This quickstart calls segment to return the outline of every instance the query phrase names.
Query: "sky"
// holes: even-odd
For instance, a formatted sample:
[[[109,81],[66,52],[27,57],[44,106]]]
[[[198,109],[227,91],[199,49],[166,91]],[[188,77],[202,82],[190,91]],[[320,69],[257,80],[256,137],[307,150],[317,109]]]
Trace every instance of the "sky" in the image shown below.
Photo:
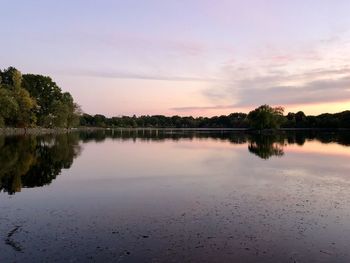
[[[225,114],[238,111],[247,112],[262,104],[279,105],[285,107],[286,112],[302,110],[308,114],[318,114],[324,112],[336,112],[350,109],[350,0],[344,0],[144,0],[25,0],[0,0],[0,68],[15,67],[23,73],[50,75],[62,90],[70,92],[86,113],[110,116],[151,114],[209,116]]]

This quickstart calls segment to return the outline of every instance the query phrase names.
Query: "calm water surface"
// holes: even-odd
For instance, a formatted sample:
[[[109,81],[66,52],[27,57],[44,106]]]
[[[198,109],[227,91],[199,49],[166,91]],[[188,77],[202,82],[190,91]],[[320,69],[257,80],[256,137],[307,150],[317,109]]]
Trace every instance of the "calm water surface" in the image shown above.
[[[350,262],[350,133],[294,133],[276,136],[247,135],[229,132],[188,132],[160,131],[107,131],[40,136],[0,137],[0,262]]]

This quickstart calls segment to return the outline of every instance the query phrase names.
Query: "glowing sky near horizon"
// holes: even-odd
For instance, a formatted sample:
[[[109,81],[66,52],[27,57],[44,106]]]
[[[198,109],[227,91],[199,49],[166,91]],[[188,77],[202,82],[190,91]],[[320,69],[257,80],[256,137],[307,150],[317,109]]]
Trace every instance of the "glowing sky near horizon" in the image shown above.
[[[51,76],[64,91],[69,91],[85,112],[93,114],[100,113],[109,116],[117,115],[150,114],[210,116],[238,111],[247,111],[262,104],[281,105],[288,111],[304,110],[307,114],[317,114],[323,112],[334,112],[350,109],[350,0],[285,0],[223,0],[219,1],[199,0],[137,0],[120,1],[64,0],[30,0],[24,1],[0,0],[0,36],[0,68],[14,66],[24,73],[37,73]]]

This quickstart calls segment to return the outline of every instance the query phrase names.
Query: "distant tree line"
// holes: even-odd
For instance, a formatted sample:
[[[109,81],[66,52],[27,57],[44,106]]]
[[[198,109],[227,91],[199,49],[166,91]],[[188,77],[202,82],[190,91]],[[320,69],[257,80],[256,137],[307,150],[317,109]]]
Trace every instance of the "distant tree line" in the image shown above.
[[[11,127],[22,127],[24,128],[37,126],[50,128],[57,127],[69,128],[79,125],[80,112],[79,107],[74,101],[70,93],[62,91],[50,77],[40,75],[26,74],[22,75],[16,68],[10,67],[4,70],[0,70],[0,127],[6,126]]]
[[[232,113],[228,115],[224,115],[211,117],[198,117],[186,116],[188,117],[173,116],[169,117],[160,115],[129,116],[113,117],[109,118],[103,115],[98,114],[93,116],[88,114],[83,114],[80,119],[80,125],[90,127],[135,128],[139,127],[144,128],[248,128],[260,130],[282,128],[326,128],[330,129],[345,128],[350,128],[350,111],[346,111],[338,113],[332,114],[327,113],[316,116],[307,116],[301,111],[284,115],[284,109],[281,107],[272,107],[268,105],[263,105],[246,114],[244,113]]]
[[[87,114],[82,114],[80,123],[82,126],[99,127],[126,127],[133,128],[142,127],[165,128],[163,127],[176,128],[223,128],[227,127],[244,128],[248,127],[247,113],[233,113],[227,116],[203,117],[198,117],[196,118],[191,116],[185,117],[175,116],[169,117],[161,115],[154,115],[150,116],[148,115],[136,117],[135,115],[131,117],[127,116],[109,118],[102,115],[96,115],[92,116]]]

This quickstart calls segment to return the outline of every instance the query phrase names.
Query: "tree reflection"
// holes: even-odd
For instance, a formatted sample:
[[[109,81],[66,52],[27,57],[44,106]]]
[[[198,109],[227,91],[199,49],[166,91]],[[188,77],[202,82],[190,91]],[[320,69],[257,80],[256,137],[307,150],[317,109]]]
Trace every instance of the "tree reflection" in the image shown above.
[[[248,148],[249,152],[250,152],[258,156],[263,159],[268,159],[273,156],[277,156],[280,157],[284,155],[283,146],[284,148],[284,139],[274,135],[252,135],[249,140]]]
[[[51,135],[36,137],[29,136],[13,137],[5,137],[0,138],[0,190],[12,194],[20,191],[24,187],[35,187],[50,184],[61,172],[63,168],[68,169],[72,164],[74,158],[78,156],[80,152],[79,139],[79,135],[74,133],[69,134]]]

